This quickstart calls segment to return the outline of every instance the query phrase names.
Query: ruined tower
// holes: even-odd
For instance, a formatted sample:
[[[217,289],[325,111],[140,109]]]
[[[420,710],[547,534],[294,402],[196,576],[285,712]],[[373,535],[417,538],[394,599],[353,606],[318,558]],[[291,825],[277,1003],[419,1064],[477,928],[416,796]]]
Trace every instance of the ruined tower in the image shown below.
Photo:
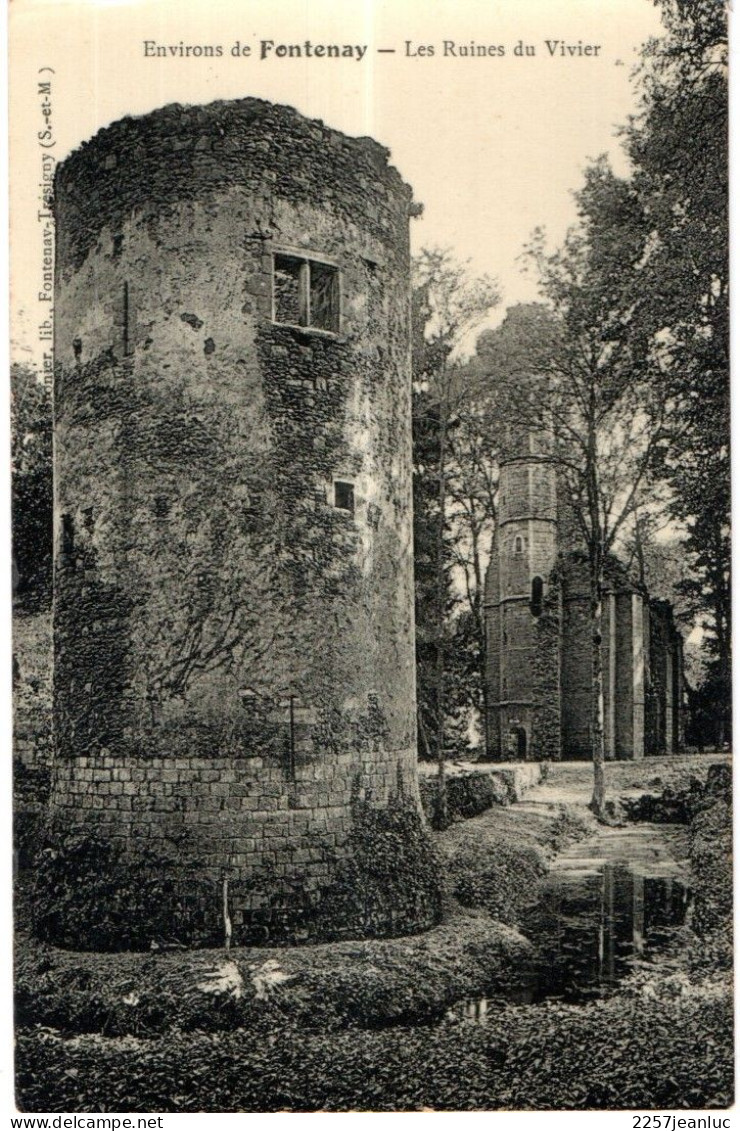
[[[175,879],[198,882],[204,918],[219,909],[223,880],[237,937],[256,922],[272,938],[281,914],[325,888],[350,836],[356,804],[384,807],[398,793],[418,804],[416,775],[411,474],[409,279],[409,189],[375,141],[344,136],[287,108],[247,99],[201,107],[174,106],[106,128],[64,161],[57,172],[54,202],[57,228],[55,382],[56,557],[54,626],[56,762],[52,804],[57,822],[85,829],[132,852],[141,846],[176,856]],[[419,906],[403,927],[423,926],[429,910]]]
[[[487,713],[486,744],[487,756],[499,760],[591,759],[592,755],[593,654],[588,553],[548,435],[512,429],[504,440],[499,485],[499,512],[485,588]],[[650,600],[644,586],[637,583],[614,555],[608,555],[604,567],[601,626],[605,758],[610,759],[639,759],[646,753],[671,753],[682,747],[682,644],[668,603]]]

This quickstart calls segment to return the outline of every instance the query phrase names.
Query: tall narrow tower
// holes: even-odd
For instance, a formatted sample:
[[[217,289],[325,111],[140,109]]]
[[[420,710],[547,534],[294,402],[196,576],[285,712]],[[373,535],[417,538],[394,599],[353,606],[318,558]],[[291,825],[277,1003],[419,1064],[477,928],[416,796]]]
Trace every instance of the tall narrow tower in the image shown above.
[[[508,438],[500,474],[498,521],[486,584],[485,608],[487,631],[487,685],[489,690],[487,748],[489,757],[500,759],[556,759],[560,757],[560,594],[554,575],[558,549],[557,479],[548,436],[522,431],[513,431]]]

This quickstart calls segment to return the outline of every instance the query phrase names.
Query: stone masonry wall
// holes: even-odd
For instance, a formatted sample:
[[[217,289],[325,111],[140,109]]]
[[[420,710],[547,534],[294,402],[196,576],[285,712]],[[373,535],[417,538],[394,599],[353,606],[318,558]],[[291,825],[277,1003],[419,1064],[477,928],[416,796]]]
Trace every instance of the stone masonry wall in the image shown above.
[[[500,695],[500,651],[501,617],[499,603],[499,572],[495,536],[491,557],[486,575],[484,612],[486,629],[486,670],[487,700],[486,723],[486,757],[496,759],[503,757],[501,742],[500,713],[498,706]]]
[[[561,676],[562,634],[562,591],[560,571],[557,566],[548,577],[547,594],[544,601],[542,614],[537,620],[535,626],[535,642],[533,654],[533,688],[534,706],[532,728],[532,756],[535,760],[558,761],[562,756],[561,709],[562,701]]]
[[[523,728],[527,735],[527,756],[536,759],[590,759],[592,755],[592,634],[588,561],[585,543],[564,481],[549,458],[547,441],[520,431],[502,440],[507,459],[502,463],[499,493],[499,517],[486,584],[488,712],[487,747],[489,758],[517,757],[509,742],[510,732]],[[609,558],[605,564],[605,582],[602,600],[602,652],[605,758],[640,758],[645,753],[676,749],[680,743],[682,667],[680,635],[676,633],[669,607],[653,601],[648,614],[645,598],[616,558]],[[537,619],[530,614],[530,586],[535,576],[543,578],[543,614]]]
[[[644,734],[645,707],[643,600],[641,595],[633,592],[624,592],[617,595],[617,665],[615,722],[616,726],[616,754],[618,758],[635,759],[643,757],[645,751]]]
[[[513,734],[525,732],[527,759],[554,759],[560,757],[560,722],[559,671],[560,609],[559,587],[554,572],[557,550],[557,527],[556,479],[554,468],[529,435],[509,437],[509,458],[502,464],[499,491],[499,515],[486,585],[489,697],[488,756],[496,759],[515,757],[517,752],[510,748]],[[537,577],[542,585],[542,614],[532,614],[532,584]]]
[[[79,824],[126,844],[177,848],[184,876],[196,871],[217,899],[223,876],[231,879],[237,918],[289,901],[298,881],[318,891],[347,838],[354,799],[382,806],[399,787],[416,804],[409,340],[409,190],[377,144],[336,133],[285,108],[249,99],[203,107],[174,107],[114,124],[67,159],[57,173],[55,668],[56,761],[52,802],[60,825]],[[336,330],[275,321],[273,286],[276,253],[337,272],[342,320]],[[351,504],[338,505],[337,481],[352,485]]]
[[[683,673],[681,638],[675,627],[671,606],[665,601],[651,600],[646,618],[649,628],[649,678],[646,682],[646,753],[672,753],[682,748],[683,744],[681,709],[681,684]]]
[[[563,636],[562,659],[562,742],[564,759],[589,759],[592,755],[591,733],[592,693],[592,664],[591,641],[592,635],[589,602],[588,564],[583,555],[565,554],[563,564]]]

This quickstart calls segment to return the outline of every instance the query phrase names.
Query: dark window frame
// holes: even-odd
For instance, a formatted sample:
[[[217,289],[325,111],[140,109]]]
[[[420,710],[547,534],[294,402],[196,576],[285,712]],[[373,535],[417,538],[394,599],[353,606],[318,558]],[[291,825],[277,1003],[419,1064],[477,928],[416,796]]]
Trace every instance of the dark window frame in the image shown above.
[[[295,327],[302,330],[336,336],[341,333],[342,315],[342,300],[341,273],[337,264],[313,255],[306,255],[289,250],[272,252],[272,320],[275,324]],[[281,271],[287,277],[292,277],[296,279],[295,311],[296,317],[287,319],[279,316],[276,278]],[[313,320],[323,286],[323,298],[329,296],[320,320]]]
[[[335,509],[351,516],[355,515],[356,506],[355,489],[355,483],[350,479],[333,479],[332,488],[332,504]],[[348,501],[348,506],[339,501],[340,495],[345,491]]]
[[[536,575],[532,579],[531,583],[530,604],[530,610],[533,617],[537,618],[541,616],[543,611],[544,593],[544,582],[542,576]]]

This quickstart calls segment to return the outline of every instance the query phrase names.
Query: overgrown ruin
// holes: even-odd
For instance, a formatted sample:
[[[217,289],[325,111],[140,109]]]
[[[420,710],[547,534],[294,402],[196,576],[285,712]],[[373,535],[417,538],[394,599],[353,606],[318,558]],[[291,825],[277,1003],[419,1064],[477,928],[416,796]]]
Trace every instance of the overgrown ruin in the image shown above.
[[[486,581],[487,751],[491,759],[590,759],[592,755],[592,667],[589,565],[586,549],[547,434],[512,430],[501,466],[498,519]],[[683,645],[669,602],[654,600],[613,555],[606,563],[602,613],[602,646],[605,756],[608,760],[641,758],[646,754],[676,753],[683,748]]]
[[[105,128],[62,163],[56,177],[54,205],[57,229],[55,377],[55,764],[51,809],[58,828],[74,828],[130,855],[163,860],[168,884],[207,933],[229,920],[236,940],[303,934],[347,855],[359,809],[417,811],[411,486],[409,217],[413,197],[381,146],[368,138],[351,139],[286,107],[246,98],[197,108],[176,105]],[[421,930],[437,915],[409,880],[404,907],[376,908],[367,931]]]

